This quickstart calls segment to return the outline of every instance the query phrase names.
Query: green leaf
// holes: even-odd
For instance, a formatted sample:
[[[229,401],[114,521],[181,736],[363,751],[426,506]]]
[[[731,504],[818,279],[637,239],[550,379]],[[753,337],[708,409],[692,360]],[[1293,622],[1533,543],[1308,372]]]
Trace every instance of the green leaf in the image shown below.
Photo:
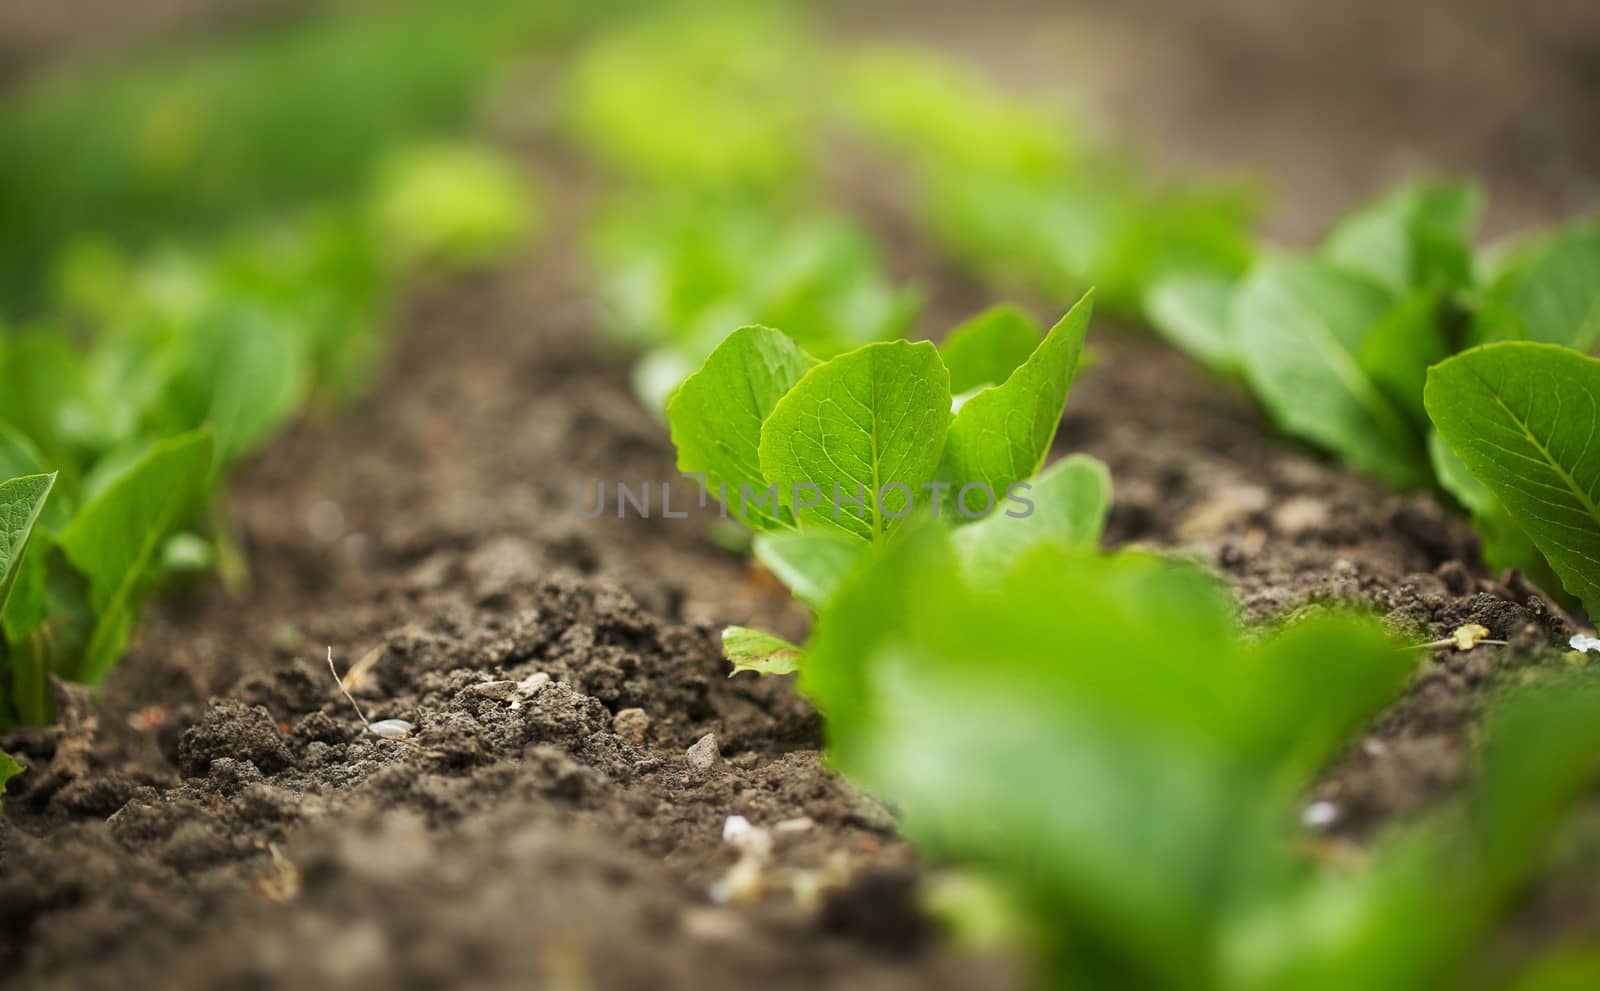
[[[759,456],[765,480],[780,487],[780,496],[802,527],[819,526],[877,542],[923,498],[923,486],[933,478],[949,424],[949,377],[932,343],[897,341],[865,346],[813,368],[780,400],[762,426]],[[842,501],[864,496],[860,508]]]
[[[951,331],[939,348],[951,378],[951,393],[959,395],[981,387],[1003,383],[1014,370],[1026,361],[1039,344],[1041,335],[1038,326],[1026,313],[1012,305],[999,305],[986,310]]]
[[[191,430],[207,424],[213,427],[218,465],[234,462],[279,428],[298,410],[309,383],[309,361],[303,343],[282,321],[257,308],[233,306],[204,318],[191,332],[182,351],[182,365],[165,398],[177,418],[173,425],[178,431]]]
[[[1429,373],[1425,398],[1428,412],[1440,434],[1467,467],[1506,508],[1543,553],[1568,590],[1592,610],[1600,609],[1600,460],[1595,445],[1600,429],[1600,361],[1555,345],[1508,341],[1472,349],[1434,366]]]
[[[1426,183],[1403,186],[1345,218],[1330,232],[1323,254],[1347,269],[1367,276],[1399,294],[1430,287],[1451,288],[1467,284],[1471,278],[1470,238],[1482,209],[1483,194],[1477,186],[1465,183]]]
[[[4,793],[9,780],[22,772],[23,768],[10,755],[0,750],[0,794]]]
[[[1369,335],[1390,314],[1392,296],[1377,283],[1324,262],[1309,260],[1273,260],[1259,265],[1241,287],[1233,308],[1234,327],[1252,387],[1284,431],[1338,453],[1358,467],[1402,488],[1427,484],[1429,473],[1419,434],[1361,366],[1358,357]]]
[[[1028,504],[1009,509],[1003,506],[982,520],[955,530],[954,543],[969,581],[978,586],[1009,573],[1032,550],[1047,543],[1066,548],[1087,549],[1097,548],[1111,506],[1111,478],[1103,463],[1084,455],[1071,455],[1052,466],[1029,483]],[[1012,512],[1027,514],[1014,518]]]
[[[747,627],[731,626],[724,629],[722,636],[724,656],[734,664],[733,674],[748,671],[763,675],[778,675],[791,674],[798,670],[805,653],[802,649],[775,635]]]
[[[43,456],[26,436],[4,421],[0,421],[0,479],[9,479],[26,475],[49,474],[49,467]],[[70,515],[70,508],[60,489],[53,489],[54,498],[47,500],[38,522],[41,527],[54,531],[65,525]]]
[[[1427,429],[1428,422],[1423,405],[1423,394],[1428,367],[1449,355],[1441,324],[1441,303],[1435,290],[1422,290],[1404,297],[1383,316],[1364,338],[1357,356],[1360,367],[1396,408],[1405,414],[1418,429]]]
[[[1500,702],[1489,718],[1480,762],[1481,770],[1473,788],[1470,807],[1481,867],[1489,890],[1496,897],[1508,894],[1525,879],[1553,830],[1600,770],[1600,686],[1591,681],[1527,688]]]
[[[1213,371],[1226,376],[1242,372],[1243,361],[1235,341],[1231,320],[1231,310],[1236,288],[1235,280],[1209,275],[1180,275],[1162,280],[1148,291],[1145,301],[1147,319],[1163,337]]]
[[[931,857],[986,868],[1017,889],[1055,934],[1072,934],[1056,952],[1075,955],[1099,986],[1192,986],[1215,966],[1224,929],[1241,900],[1291,872],[1290,845],[1275,837],[1328,757],[1397,693],[1414,668],[1415,656],[1396,648],[1373,621],[1337,616],[1315,618],[1257,643],[1240,636],[1226,592],[1198,570],[1138,554],[1103,555],[1042,545],[1007,574],[967,582],[940,526],[908,527],[848,579],[820,619],[801,672],[802,687],[820,706],[834,764],[899,811],[901,830]]]
[[[105,414],[87,379],[81,360],[60,337],[40,331],[8,339],[0,338],[0,417],[29,438],[51,468],[73,476],[81,469],[80,459],[84,453],[106,442]]]
[[[158,552],[165,538],[180,528],[202,503],[211,474],[214,442],[208,429],[157,442],[145,457],[85,506],[58,540],[69,561],[89,579],[89,603],[96,619],[83,655],[68,676],[91,685],[98,682],[118,660],[130,633],[141,594],[152,580]]]
[[[1482,556],[1486,564],[1497,570],[1516,569],[1525,573],[1529,579],[1554,596],[1561,597],[1560,582],[1539,550],[1513,518],[1509,510],[1467,468],[1435,429],[1429,433],[1429,453],[1435,474],[1442,488],[1459,502],[1471,515],[1473,527],[1480,539]]]
[[[816,612],[825,606],[844,577],[863,555],[866,546],[853,537],[833,531],[812,530],[807,532],[783,531],[759,534],[754,541],[754,553],[757,559],[784,583],[795,597]]]
[[[1028,480],[1043,463],[1053,442],[1082,349],[1093,304],[1092,293],[1083,297],[1051,330],[1027,361],[1015,370],[1002,384],[981,391],[966,402],[951,422],[939,475],[957,490],[969,484],[983,484],[996,501],[1004,499],[1010,485]]]
[[[56,480],[56,474],[24,476],[0,482],[0,617],[4,614],[34,527]]]
[[[1489,338],[1516,338],[1563,345],[1590,354],[1600,345],[1600,226],[1592,223],[1564,231],[1519,255],[1488,291],[1479,331]]]
[[[700,370],[686,379],[666,407],[680,472],[705,474],[705,487],[714,494],[726,490],[728,507],[753,529],[762,530],[794,526],[793,515],[781,504],[774,515],[754,504],[767,485],[760,456],[762,425],[782,399],[816,363],[781,332],[768,328],[751,326],[734,331],[710,355]],[[747,487],[755,498],[741,499],[742,487]]]

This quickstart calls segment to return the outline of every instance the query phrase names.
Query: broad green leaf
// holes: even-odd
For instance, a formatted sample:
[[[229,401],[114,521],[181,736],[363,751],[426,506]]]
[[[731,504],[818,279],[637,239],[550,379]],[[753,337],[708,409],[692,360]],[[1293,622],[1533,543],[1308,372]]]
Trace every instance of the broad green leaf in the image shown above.
[[[1004,499],[1010,485],[1029,479],[1045,461],[1055,436],[1084,341],[1093,304],[1092,295],[1085,295],[1052,329],[1030,357],[1001,384],[984,390],[966,402],[951,422],[940,469],[941,478],[951,483],[953,497],[966,485],[985,485],[996,502]]]
[[[26,436],[6,422],[0,419],[0,479],[8,479],[27,475],[48,474],[50,470],[44,457]],[[38,525],[48,530],[54,531],[65,525],[70,515],[70,508],[61,488],[52,487],[52,498],[47,500],[39,518]]]
[[[89,384],[81,362],[61,337],[41,331],[7,339],[0,336],[0,417],[29,438],[51,468],[75,476],[83,453],[106,442],[104,413]]]
[[[767,485],[759,455],[763,423],[782,399],[816,363],[781,332],[763,327],[747,327],[734,331],[680,387],[667,406],[668,421],[677,451],[679,471],[704,474],[707,489],[714,494],[726,490],[728,507],[754,529],[761,530],[794,526],[790,510],[780,505],[774,515],[755,504]],[[754,499],[740,499],[742,487],[747,487]]]
[[[1026,313],[1012,305],[998,305],[987,310],[951,331],[939,348],[951,378],[951,393],[959,395],[981,387],[1003,383],[1014,370],[1025,362],[1039,344],[1041,335],[1038,326]]]
[[[722,630],[723,655],[735,665],[732,674],[748,671],[763,675],[793,674],[799,667],[804,655],[802,649],[776,635],[747,627],[731,626]]]
[[[16,563],[8,598],[0,609],[0,634],[14,642],[19,641],[44,621],[48,612],[48,569],[46,561],[55,548],[49,535],[41,525],[35,531],[25,551]]]
[[[1236,289],[1236,281],[1209,275],[1181,275],[1162,280],[1150,289],[1145,299],[1145,310],[1150,323],[1170,342],[1218,374],[1231,375],[1242,371],[1242,360],[1235,342],[1231,319],[1231,308]]]
[[[1063,547],[1092,549],[1098,546],[1111,505],[1111,478],[1103,463],[1083,455],[1072,455],[1052,466],[1029,483],[1025,505],[1002,505],[984,519],[954,531],[955,545],[968,580],[977,586],[1008,573],[1033,549],[1047,543]]]
[[[944,525],[929,518],[915,518],[891,535],[884,547],[864,556],[862,567],[850,570],[819,617],[808,642],[808,657],[825,656],[825,664],[807,664],[801,671],[801,689],[825,715],[829,751],[856,746],[870,730],[878,701],[868,693],[865,667],[859,661],[902,631],[916,628],[912,614],[918,603],[940,595],[947,584],[960,586],[959,566]]]
[[[0,617],[4,614],[34,527],[56,480],[56,474],[23,476],[0,482]]]
[[[1481,769],[1473,788],[1470,808],[1481,868],[1490,894],[1505,896],[1524,880],[1549,836],[1575,800],[1595,781],[1600,767],[1600,688],[1591,681],[1527,688],[1500,702],[1489,718],[1481,758]]]
[[[1555,345],[1508,341],[1472,349],[1434,366],[1428,374],[1426,408],[1440,434],[1469,470],[1507,509],[1545,556],[1566,587],[1592,610],[1600,609],[1600,448],[1596,447],[1600,426],[1600,361]]]
[[[1509,510],[1474,476],[1437,431],[1429,433],[1429,453],[1436,477],[1441,487],[1461,504],[1471,516],[1473,528],[1480,538],[1482,556],[1486,564],[1495,570],[1517,569],[1558,600],[1562,598],[1561,583],[1540,551],[1513,518]]]
[[[1320,445],[1394,485],[1406,487],[1425,485],[1430,475],[1419,434],[1361,366],[1358,357],[1369,335],[1390,314],[1392,295],[1374,282],[1324,262],[1309,260],[1272,260],[1259,265],[1243,284],[1233,306],[1234,328],[1252,387],[1284,431]]]
[[[1423,394],[1428,367],[1449,355],[1441,324],[1441,302],[1435,290],[1423,290],[1405,296],[1382,317],[1366,336],[1357,355],[1359,365],[1395,408],[1404,413],[1419,430],[1427,428],[1428,423],[1423,404]]]
[[[68,676],[93,685],[108,672],[119,658],[132,627],[141,593],[149,586],[158,551],[166,537],[182,526],[202,503],[211,474],[214,442],[208,429],[157,442],[140,462],[121,476],[81,510],[58,540],[69,561],[88,579],[95,624],[82,657]]]
[[[1557,948],[1540,956],[1509,986],[1511,991],[1579,991],[1600,986],[1600,947],[1579,942],[1573,945]]]
[[[1593,353],[1600,344],[1600,225],[1592,223],[1562,232],[1522,253],[1487,292],[1479,330],[1490,338],[1512,338],[1564,345],[1584,353]]]
[[[754,555],[787,586],[795,597],[815,611],[823,608],[845,576],[863,555],[865,547],[858,539],[830,530],[811,530],[806,532],[784,531],[760,534],[754,541]]]
[[[1398,691],[1416,661],[1384,638],[1375,622],[1325,616],[1255,644],[1240,636],[1226,593],[1198,570],[1135,554],[1105,556],[1042,545],[1007,574],[967,583],[940,527],[910,527],[848,579],[819,622],[801,672],[802,686],[822,710],[835,765],[899,810],[904,833],[932,856],[992,870],[1017,888],[1055,932],[1072,932],[1068,947],[1093,963],[1104,986],[1205,986],[1234,899],[1289,869],[1289,844],[1269,839],[1266,828],[1280,829],[1327,757]]]
[[[22,772],[23,768],[10,755],[0,750],[0,794],[4,793],[9,780]]]
[[[230,463],[245,455],[292,416],[299,407],[309,383],[308,357],[300,339],[281,321],[256,308],[234,306],[209,315],[191,330],[183,349],[183,363],[165,398],[176,416],[175,429],[188,431],[209,423],[214,432],[218,465]]]
[[[932,343],[897,341],[866,346],[811,369],[778,403],[761,427],[759,458],[767,482],[778,485],[781,497],[802,527],[819,526],[877,542],[926,495],[923,486],[933,478],[949,424],[949,377]],[[860,507],[843,501],[861,497]]]
[[[1451,288],[1467,284],[1471,276],[1470,238],[1482,209],[1483,192],[1474,185],[1463,183],[1427,183],[1404,186],[1343,219],[1329,235],[1323,254],[1347,269],[1364,274],[1397,293],[1432,287]]]

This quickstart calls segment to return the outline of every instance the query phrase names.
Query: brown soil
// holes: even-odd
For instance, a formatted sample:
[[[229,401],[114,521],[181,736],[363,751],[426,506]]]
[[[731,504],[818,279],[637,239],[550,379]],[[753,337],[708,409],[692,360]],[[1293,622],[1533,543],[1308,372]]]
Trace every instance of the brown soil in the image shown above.
[[[0,740],[32,768],[8,793],[0,849],[0,979],[26,987],[722,987],[1013,987],[1021,971],[1013,960],[960,954],[937,937],[915,906],[923,866],[894,836],[891,816],[820,766],[818,718],[784,680],[726,679],[714,632],[722,623],[755,621],[800,636],[804,621],[776,587],[703,539],[707,520],[580,519],[570,507],[572,482],[669,479],[673,458],[663,430],[631,400],[622,357],[602,352],[572,246],[584,203],[571,195],[539,249],[499,276],[418,286],[397,322],[397,352],[374,395],[343,419],[300,424],[248,468],[232,499],[257,580],[246,600],[206,588],[158,610],[96,707],[68,698],[62,726]],[[1393,495],[1267,433],[1251,403],[1153,341],[1098,327],[1099,361],[1074,391],[1059,446],[1105,458],[1118,488],[1109,542],[1145,542],[1195,555],[1236,585],[1243,614],[1258,620],[1334,599],[1363,601],[1423,636],[1477,621],[1514,646],[1420,656],[1416,685],[1330,773],[1316,795],[1338,806],[1337,830],[1354,839],[1451,789],[1487,690],[1569,629],[1534,593],[1483,573],[1469,530],[1425,497]],[[928,330],[952,324],[981,298],[888,222],[900,267],[936,286]],[[751,901],[723,904],[711,894],[741,856],[722,834],[732,814],[773,832]],[[371,665],[353,690],[370,716],[415,724],[405,744],[367,734],[324,665],[325,644],[346,668]],[[566,171],[548,152],[534,153],[544,168]]]

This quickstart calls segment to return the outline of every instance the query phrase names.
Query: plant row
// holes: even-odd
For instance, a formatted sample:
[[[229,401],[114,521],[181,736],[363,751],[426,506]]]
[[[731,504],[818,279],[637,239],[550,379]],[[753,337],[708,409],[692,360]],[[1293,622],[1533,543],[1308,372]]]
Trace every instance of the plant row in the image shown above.
[[[263,79],[335,75],[353,50],[382,55],[373,81],[461,102],[478,53],[461,18],[417,8],[394,20],[365,18],[230,49],[65,81],[47,80],[12,96],[0,112],[0,133],[11,139],[0,168],[14,169],[85,134],[85,107],[94,102],[110,130],[131,129],[182,144],[182,161],[169,160],[165,146],[131,158],[85,149],[84,173],[27,169],[7,190],[29,190],[27,200],[3,205],[38,252],[4,301],[14,320],[0,327],[0,729],[54,718],[53,678],[97,686],[121,659],[148,596],[187,576],[215,569],[236,593],[248,580],[247,564],[226,516],[225,485],[234,468],[304,409],[337,407],[360,394],[382,349],[387,310],[400,282],[421,269],[497,264],[537,223],[532,192],[520,170],[490,150],[442,136],[423,139],[422,126],[444,122],[415,107],[398,117],[373,116],[363,90],[338,90],[315,99],[293,87],[272,91]],[[395,59],[393,29],[419,20],[454,27],[433,41],[448,66],[421,52]],[[283,140],[283,131],[338,134],[332,160],[310,162],[307,142]],[[167,184],[195,178],[203,163],[205,190],[177,210]],[[275,219],[243,222],[256,195],[272,197]],[[182,107],[201,118],[181,118],[186,132],[168,130]],[[229,114],[273,128],[239,130]],[[0,778],[17,770],[6,757]]]
[[[1419,653],[1365,616],[1334,611],[1270,630],[1239,628],[1224,588],[1196,567],[1144,553],[1098,551],[1112,486],[1104,467],[1080,454],[1047,464],[1089,321],[1087,298],[1046,333],[1016,308],[994,308],[933,343],[898,340],[910,319],[839,326],[841,284],[809,283],[798,311],[769,304],[769,255],[727,251],[728,265],[698,267],[713,252],[680,247],[756,204],[770,217],[821,197],[806,130],[827,115],[900,168],[925,233],[990,283],[1060,300],[1094,283],[1113,313],[1141,316],[1216,372],[1245,379],[1281,428],[1398,487],[1438,487],[1473,512],[1491,562],[1517,567],[1595,607],[1600,543],[1600,363],[1588,356],[1600,335],[1593,227],[1581,223],[1485,253],[1470,243],[1479,196],[1461,184],[1408,186],[1345,219],[1317,252],[1292,254],[1251,239],[1252,198],[1235,190],[1162,188],[1105,153],[1072,145],[1060,114],[1008,100],[935,61],[898,52],[853,53],[818,106],[796,108],[792,51],[765,65],[729,21],[652,28],[696,33],[701,46],[663,44],[659,33],[606,49],[650,95],[614,103],[640,112],[630,126],[578,128],[579,141],[648,199],[689,204],[678,223],[636,232],[638,251],[596,257],[639,347],[675,352],[644,397],[665,409],[680,465],[752,533],[751,551],[817,618],[805,645],[739,626],[723,633],[735,673],[793,674],[824,715],[829,759],[896,809],[903,832],[935,861],[980,871],[982,895],[958,902],[956,920],[1033,946],[1045,985],[1188,988],[1582,986],[1598,972],[1594,956],[1565,946],[1531,957],[1488,950],[1600,764],[1599,689],[1585,671],[1538,667],[1534,684],[1496,698],[1463,794],[1413,821],[1390,826],[1358,854],[1314,842],[1303,821],[1306,792],[1416,673]],[[760,99],[723,104],[673,74],[702,79],[718,65]],[[746,243],[779,247],[796,222],[781,221]]]

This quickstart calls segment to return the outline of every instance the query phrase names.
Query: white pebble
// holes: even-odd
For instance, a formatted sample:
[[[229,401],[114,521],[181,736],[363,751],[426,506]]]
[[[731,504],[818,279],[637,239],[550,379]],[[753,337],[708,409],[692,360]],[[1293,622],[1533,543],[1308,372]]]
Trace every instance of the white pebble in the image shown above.
[[[517,691],[526,696],[531,696],[536,694],[552,680],[548,673],[540,671],[532,674],[517,684]]]
[[[723,842],[732,842],[737,838],[750,832],[753,827],[745,817],[738,815],[731,815],[726,818],[722,833]]]

